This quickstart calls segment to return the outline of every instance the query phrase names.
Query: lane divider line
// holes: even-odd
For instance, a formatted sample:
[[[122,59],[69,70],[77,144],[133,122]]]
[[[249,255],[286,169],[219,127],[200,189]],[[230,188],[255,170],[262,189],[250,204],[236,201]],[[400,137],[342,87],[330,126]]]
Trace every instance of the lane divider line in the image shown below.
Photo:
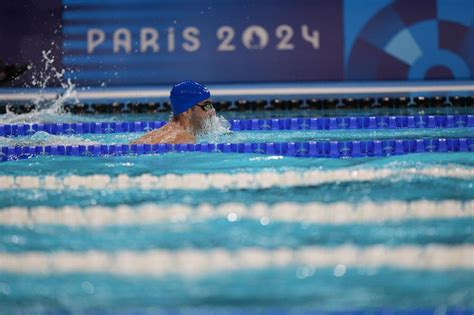
[[[454,200],[436,201],[421,200],[410,202],[396,201],[382,202],[366,202],[355,204],[346,202],[328,203],[313,202],[309,203],[300,203],[284,202],[273,204],[258,203],[251,205],[247,205],[240,203],[226,203],[216,206],[201,204],[195,207],[178,204],[163,206],[152,204],[146,204],[139,206],[132,206],[122,205],[115,207],[96,206],[84,208],[72,206],[65,206],[60,208],[44,207],[36,207],[29,209],[25,207],[13,207],[0,209],[0,226],[21,226],[48,225],[93,227],[143,225],[174,222],[179,223],[185,223],[217,219],[224,219],[233,222],[243,219],[259,220],[265,224],[272,222],[326,224],[377,223],[391,221],[415,220],[454,219],[474,219],[474,200],[463,202]]]
[[[229,120],[230,129],[234,131],[250,131],[265,130],[269,131],[288,130],[314,130],[371,129],[442,128],[455,128],[474,127],[474,115],[415,115],[409,116],[398,115],[394,116],[364,116],[342,117],[296,118],[254,119]],[[161,121],[152,121],[150,122],[94,122],[72,123],[53,123],[13,124],[0,124],[0,136],[22,136],[31,135],[39,131],[45,132],[56,135],[67,134],[99,134],[133,132],[145,132],[162,127],[167,122]]]
[[[390,267],[399,269],[440,271],[445,270],[474,269],[474,261],[472,257],[474,250],[474,245],[445,246],[437,245],[430,245],[425,247],[415,246],[408,246],[390,247],[379,245],[363,248],[348,245],[331,248],[314,246],[296,249],[284,248],[270,250],[255,248],[247,248],[234,251],[223,249],[201,250],[192,249],[180,250],[153,250],[136,252],[130,251],[105,252],[101,251],[73,252],[61,251],[50,253],[39,252],[9,253],[0,252],[0,272],[6,272],[20,274],[43,274],[92,273],[112,274],[123,276],[134,276],[139,275],[160,276],[168,274],[176,274],[182,276],[197,276],[209,273],[248,269],[281,268],[292,266],[309,266],[313,268],[331,267],[341,269],[353,267],[371,268],[380,267]]]
[[[183,144],[131,144],[62,145],[34,146],[16,146],[0,147],[0,161],[24,159],[39,155],[64,156],[109,156],[159,154],[173,152],[177,153],[184,152],[219,153],[244,153],[317,158],[340,158],[375,157],[430,152],[474,152],[474,138],[424,138],[422,139],[358,140],[338,141],[283,142],[273,142],[217,143]]]
[[[318,170],[290,171],[281,172],[267,171],[254,173],[248,172],[243,172],[231,174],[227,173],[217,173],[205,174],[201,173],[156,175],[146,174],[131,177],[126,174],[121,174],[117,176],[102,174],[81,176],[77,175],[70,175],[62,177],[54,176],[0,176],[0,190],[19,189],[68,190],[86,189],[109,190],[127,190],[132,188],[146,190],[175,190],[244,189],[266,189],[278,187],[304,187],[321,185],[331,183],[375,181],[389,179],[396,180],[414,176],[422,176],[433,178],[474,179],[474,168],[445,165],[440,167],[388,169],[343,169],[326,171]]]

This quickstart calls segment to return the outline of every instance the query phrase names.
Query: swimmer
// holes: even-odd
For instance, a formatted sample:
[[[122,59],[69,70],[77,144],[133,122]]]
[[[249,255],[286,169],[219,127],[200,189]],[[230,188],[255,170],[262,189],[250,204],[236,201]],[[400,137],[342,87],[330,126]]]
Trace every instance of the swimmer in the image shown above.
[[[204,129],[205,121],[210,118],[214,117],[216,113],[211,101],[209,100],[210,96],[209,90],[203,85],[195,81],[187,80],[174,85],[170,93],[170,98],[172,110],[172,116],[169,122],[162,127],[149,132],[130,144],[151,144],[166,143],[170,144],[185,143],[195,143],[197,135]]]

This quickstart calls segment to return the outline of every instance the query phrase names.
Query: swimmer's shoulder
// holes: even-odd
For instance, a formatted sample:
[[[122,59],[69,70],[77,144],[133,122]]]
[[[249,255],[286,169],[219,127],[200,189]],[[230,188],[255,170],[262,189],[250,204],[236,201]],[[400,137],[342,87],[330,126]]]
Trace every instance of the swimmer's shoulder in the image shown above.
[[[131,142],[130,144],[153,144],[160,143],[160,138],[164,137],[163,136],[169,129],[168,125],[166,125],[148,132],[144,135],[137,139]]]
[[[185,143],[195,143],[195,139],[194,135],[190,132],[186,130],[179,130],[174,124],[170,123],[162,127],[149,132],[138,139],[130,143],[133,144],[151,144],[168,143],[172,144]]]
[[[191,144],[195,143],[195,136],[191,133],[188,131],[181,131],[176,133],[175,138],[173,142],[174,144],[183,143],[189,144],[190,142]]]

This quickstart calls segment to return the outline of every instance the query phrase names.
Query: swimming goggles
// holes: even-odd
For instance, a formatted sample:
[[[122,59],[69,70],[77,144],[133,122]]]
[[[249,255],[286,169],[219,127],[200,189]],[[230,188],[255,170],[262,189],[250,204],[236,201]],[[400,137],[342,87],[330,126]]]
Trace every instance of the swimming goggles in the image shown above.
[[[198,106],[204,111],[208,111],[212,109],[213,109],[213,105],[212,102],[208,101],[204,102],[201,106],[201,104],[197,104],[197,106]]]

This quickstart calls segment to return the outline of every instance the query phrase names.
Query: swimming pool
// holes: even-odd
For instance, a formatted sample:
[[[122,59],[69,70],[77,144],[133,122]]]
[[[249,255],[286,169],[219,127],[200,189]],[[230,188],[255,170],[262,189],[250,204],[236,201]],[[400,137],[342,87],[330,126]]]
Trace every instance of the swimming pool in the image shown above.
[[[232,133],[220,133],[201,137],[199,146],[133,147],[126,145],[144,132],[151,122],[164,119],[157,115],[87,116],[63,115],[59,125],[45,127],[50,121],[27,121],[27,125],[11,120],[0,140],[3,161],[0,165],[0,304],[5,312],[143,312],[166,311],[203,312],[348,311],[392,310],[402,312],[417,310],[466,313],[474,308],[473,262],[474,192],[473,117],[467,113],[431,113],[439,116],[379,116],[356,118],[330,115],[324,120],[315,116],[261,112],[232,115]]]

